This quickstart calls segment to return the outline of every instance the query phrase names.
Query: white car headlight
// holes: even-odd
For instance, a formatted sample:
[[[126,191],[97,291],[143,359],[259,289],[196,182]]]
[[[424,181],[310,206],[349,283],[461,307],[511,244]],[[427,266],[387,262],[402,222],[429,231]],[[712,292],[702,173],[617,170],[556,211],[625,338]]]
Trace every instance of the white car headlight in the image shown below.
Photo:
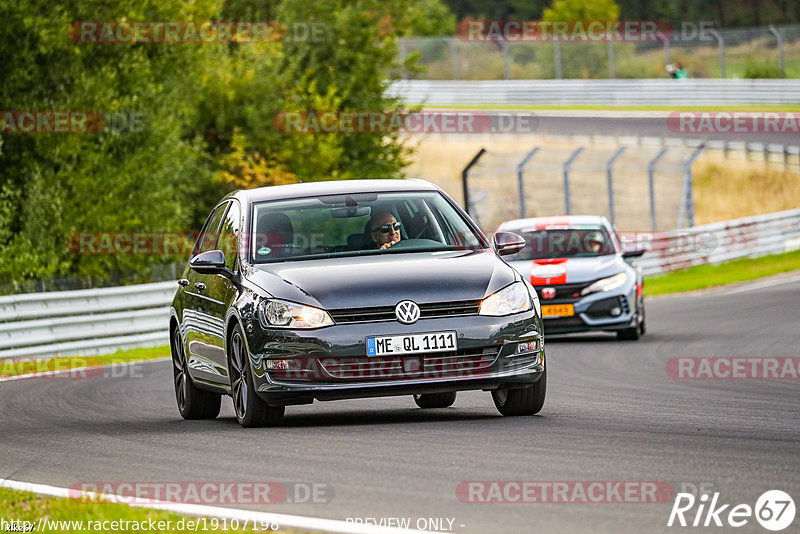
[[[599,280],[595,282],[581,291],[582,296],[590,293],[611,290],[618,288],[625,284],[628,276],[626,272],[622,272],[616,275]]]
[[[326,311],[315,307],[300,305],[275,299],[261,301],[258,308],[259,319],[262,325],[267,328],[316,328],[333,325],[333,321]]]
[[[479,313],[480,315],[495,316],[503,316],[526,311],[531,309],[532,305],[532,301],[529,293],[523,282],[516,282],[498,291],[484,299],[481,303]]]

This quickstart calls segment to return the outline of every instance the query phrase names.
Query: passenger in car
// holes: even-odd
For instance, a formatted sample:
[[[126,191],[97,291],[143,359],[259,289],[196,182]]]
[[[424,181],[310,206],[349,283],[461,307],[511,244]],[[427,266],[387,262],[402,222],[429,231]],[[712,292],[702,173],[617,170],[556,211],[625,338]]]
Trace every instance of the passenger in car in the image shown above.
[[[376,249],[387,249],[401,240],[400,228],[401,224],[396,219],[392,213],[384,211],[376,214],[371,218],[367,224],[367,244]]]

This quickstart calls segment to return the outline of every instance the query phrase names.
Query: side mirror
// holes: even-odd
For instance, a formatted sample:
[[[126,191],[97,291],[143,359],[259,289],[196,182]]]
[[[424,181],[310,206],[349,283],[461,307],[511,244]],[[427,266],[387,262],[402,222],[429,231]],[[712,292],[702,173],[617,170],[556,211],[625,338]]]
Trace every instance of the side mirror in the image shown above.
[[[633,258],[642,256],[646,251],[645,249],[635,249],[637,250],[632,250],[623,252],[623,258],[627,259],[629,258]]]
[[[514,254],[523,249],[526,243],[523,237],[515,233],[509,232],[495,232],[493,236],[493,246],[499,255],[507,255]]]
[[[225,254],[220,250],[211,250],[199,254],[189,261],[189,266],[195,271],[201,274],[222,274],[229,277],[234,274],[229,269],[225,267]]]

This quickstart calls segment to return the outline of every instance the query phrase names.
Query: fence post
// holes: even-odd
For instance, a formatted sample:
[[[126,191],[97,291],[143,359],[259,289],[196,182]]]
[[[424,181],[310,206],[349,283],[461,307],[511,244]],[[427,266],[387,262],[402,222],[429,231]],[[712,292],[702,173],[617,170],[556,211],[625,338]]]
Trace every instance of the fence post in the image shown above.
[[[683,228],[683,222],[685,216],[688,220],[688,226],[693,228],[695,213],[693,195],[692,172],[691,168],[693,164],[705,148],[705,144],[700,144],[692,154],[684,165],[685,171],[684,181],[682,195],[681,207],[679,217],[679,228]]]
[[[486,148],[481,148],[472,159],[465,167],[462,171],[462,183],[464,199],[464,208],[468,215],[470,213],[470,203],[468,185],[468,172],[478,161],[482,157],[486,151]]]
[[[607,42],[608,55],[609,67],[609,79],[615,79],[616,69],[614,48],[613,45],[614,44],[612,40],[608,39]]]
[[[500,45],[501,49],[503,58],[504,77],[505,81],[510,79],[510,46],[508,43],[500,41]]]
[[[709,34],[716,39],[718,43],[720,63],[721,73],[721,77],[722,79],[726,78],[725,62],[724,39],[720,33],[713,29],[709,29]]]
[[[670,39],[658,30],[655,34],[658,39],[662,41],[664,46],[665,62],[665,67],[671,63]]]
[[[556,79],[562,79],[562,74],[561,53],[560,42],[554,39],[553,44],[554,48],[553,49],[555,69],[555,75]]]
[[[778,30],[772,25],[769,25],[769,31],[777,38],[777,45],[779,57],[779,67],[781,74],[781,78],[785,78],[785,70],[784,59],[783,44],[782,37]]]
[[[653,231],[658,231],[655,202],[654,177],[655,167],[660,160],[667,152],[669,148],[662,148],[658,154],[648,163],[648,174],[651,218],[651,226]]]
[[[517,167],[517,171],[520,205],[520,217],[522,218],[526,217],[526,209],[523,178],[524,168],[532,157],[539,151],[539,147],[534,147],[521,161]]]
[[[609,211],[611,223],[615,225],[614,189],[613,191],[613,165],[626,149],[627,147],[624,146],[619,148],[615,154],[609,159],[606,165],[607,179],[609,202]]]
[[[460,65],[459,46],[458,39],[453,38],[449,38],[448,41],[450,46],[453,64],[453,80],[461,80]]]
[[[572,164],[584,149],[584,147],[580,147],[575,150],[564,164],[563,168],[564,191],[566,216],[571,214],[570,192],[569,183],[569,170]]]

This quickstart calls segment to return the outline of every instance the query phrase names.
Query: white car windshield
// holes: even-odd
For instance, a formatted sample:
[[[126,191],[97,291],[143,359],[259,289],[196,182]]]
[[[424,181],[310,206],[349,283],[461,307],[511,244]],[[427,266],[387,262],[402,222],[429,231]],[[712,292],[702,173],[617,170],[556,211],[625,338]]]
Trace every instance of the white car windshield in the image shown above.
[[[525,247],[517,254],[508,256],[508,261],[574,257],[592,257],[613,254],[617,251],[607,231],[601,226],[586,225],[578,227],[537,229],[525,229],[517,231],[526,241]]]

